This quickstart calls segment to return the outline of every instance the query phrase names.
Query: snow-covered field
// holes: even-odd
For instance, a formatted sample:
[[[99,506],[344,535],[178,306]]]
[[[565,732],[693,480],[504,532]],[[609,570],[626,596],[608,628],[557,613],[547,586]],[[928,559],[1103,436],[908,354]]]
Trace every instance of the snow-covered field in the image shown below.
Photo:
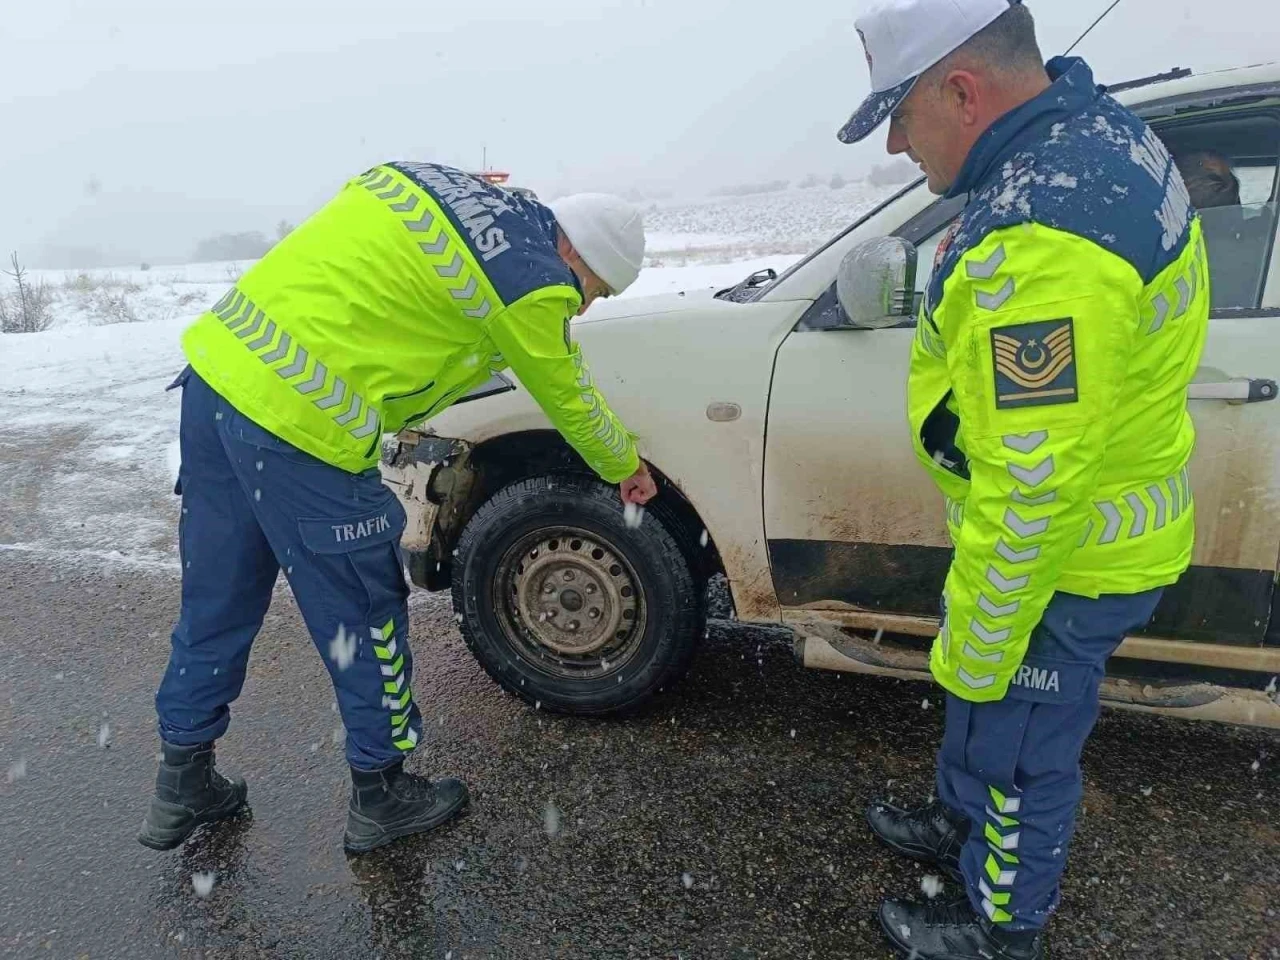
[[[35,551],[82,563],[112,562],[176,568],[175,523],[178,505],[171,493],[177,466],[178,394],[164,389],[184,364],[178,343],[181,331],[224,292],[248,263],[212,263],[142,270],[32,271],[54,290],[54,326],[44,333],[0,335],[0,550]],[[626,297],[730,285],[768,265],[780,271],[846,224],[886,191],[852,187],[839,191],[820,189],[656,207],[648,212],[650,263]]]

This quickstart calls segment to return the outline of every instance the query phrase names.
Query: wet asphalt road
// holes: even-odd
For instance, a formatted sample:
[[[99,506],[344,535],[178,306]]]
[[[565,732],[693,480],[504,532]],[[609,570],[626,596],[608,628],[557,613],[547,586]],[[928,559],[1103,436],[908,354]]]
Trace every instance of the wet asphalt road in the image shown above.
[[[936,692],[921,684],[806,672],[793,663],[785,634],[716,624],[689,678],[642,716],[621,722],[584,722],[527,709],[495,688],[465,651],[444,598],[415,593],[416,697],[429,723],[414,769],[462,774],[473,787],[471,814],[437,833],[350,860],[340,848],[347,784],[329,683],[287,592],[282,589],[255,648],[250,676],[218,759],[248,778],[252,815],[200,834],[175,854],[151,853],[133,840],[154,776],[156,749],[150,697],[164,664],[177,597],[176,572],[114,565],[74,571],[39,557],[0,552],[0,772],[25,759],[25,776],[0,778],[0,957],[109,958],[888,958],[871,913],[880,896],[916,892],[925,870],[893,858],[872,843],[860,812],[873,793],[927,794],[941,719]],[[1280,736],[1108,712],[1086,753],[1086,806],[1051,943],[1054,958],[1280,958]],[[209,897],[196,896],[192,873],[217,872]],[[549,802],[561,813],[555,838],[545,829]],[[103,723],[109,724],[109,746],[97,745]]]

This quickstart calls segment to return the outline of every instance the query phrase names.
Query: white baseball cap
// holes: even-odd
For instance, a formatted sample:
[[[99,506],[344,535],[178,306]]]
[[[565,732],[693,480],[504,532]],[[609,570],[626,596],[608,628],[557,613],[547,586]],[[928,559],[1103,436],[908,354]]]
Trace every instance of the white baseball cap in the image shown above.
[[[837,135],[842,142],[851,144],[863,140],[878,128],[911,92],[920,75],[960,47],[1021,0],[880,0],[855,25],[864,47],[871,74],[872,91]]]
[[[590,269],[607,284],[613,294],[619,294],[634,282],[641,269],[645,248],[645,236],[642,214],[636,206],[619,197],[603,194],[582,193],[565,197],[548,204],[559,226]]]

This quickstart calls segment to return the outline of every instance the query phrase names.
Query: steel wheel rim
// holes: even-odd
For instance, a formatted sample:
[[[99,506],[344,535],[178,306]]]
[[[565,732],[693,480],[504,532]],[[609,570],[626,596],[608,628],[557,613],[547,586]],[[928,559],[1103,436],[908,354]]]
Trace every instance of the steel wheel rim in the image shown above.
[[[544,527],[518,538],[501,556],[494,581],[495,605],[501,627],[520,657],[543,671],[562,678],[583,679],[600,677],[619,671],[638,651],[647,620],[643,593],[633,567],[622,554],[602,537],[578,527]]]

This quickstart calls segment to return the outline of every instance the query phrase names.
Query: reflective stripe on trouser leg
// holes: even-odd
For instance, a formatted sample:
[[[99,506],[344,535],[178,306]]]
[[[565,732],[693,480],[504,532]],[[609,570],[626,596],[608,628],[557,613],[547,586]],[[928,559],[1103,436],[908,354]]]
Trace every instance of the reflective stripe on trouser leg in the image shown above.
[[[1055,595],[1033,635],[1026,656],[1003,701],[973,704],[948,694],[943,742],[939,751],[938,790],[943,802],[963,812],[973,824],[960,861],[973,908],[994,922],[1024,930],[1043,926],[1059,901],[1059,878],[1064,868],[1082,790],[1078,756],[1098,716],[1098,691],[1106,661],[1124,636],[1149,622],[1161,591],[1126,597],[1106,596],[1096,599]]]
[[[288,445],[233,410],[228,416],[225,442],[239,480],[261,494],[251,502],[260,525],[285,571],[309,632],[329,672],[346,732],[346,759],[355,768],[375,771],[399,762],[421,736],[421,719],[411,694],[412,658],[408,642],[408,595],[398,543],[405,524],[405,511],[374,470],[359,475],[294,457]]]
[[[383,678],[383,705],[389,710],[392,741],[396,748],[405,752],[411,751],[418,742],[418,732],[410,726],[412,695],[405,668],[406,656],[402,649],[403,641],[397,639],[397,625],[394,618],[379,627],[370,628],[373,649],[379,664],[380,674]]]

